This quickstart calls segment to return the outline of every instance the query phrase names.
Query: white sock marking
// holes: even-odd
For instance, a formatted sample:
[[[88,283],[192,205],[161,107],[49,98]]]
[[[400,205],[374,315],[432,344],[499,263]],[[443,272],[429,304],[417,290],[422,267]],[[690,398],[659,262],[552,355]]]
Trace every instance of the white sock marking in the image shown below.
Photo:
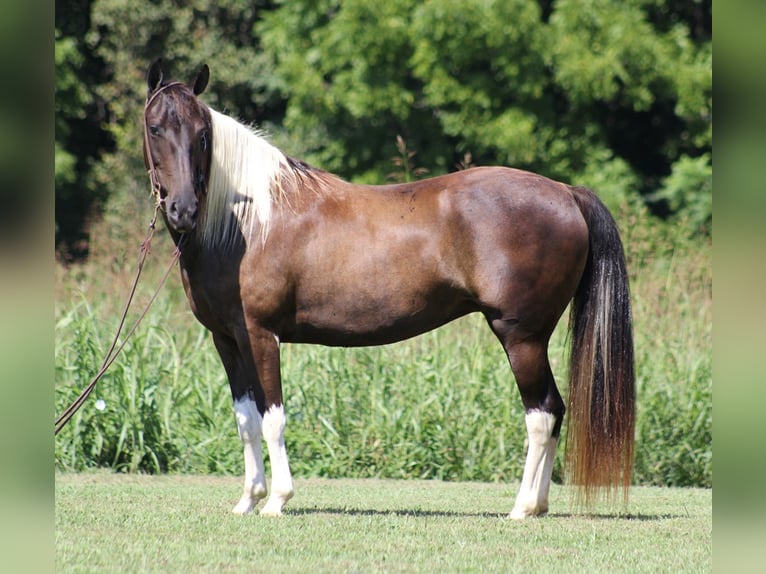
[[[518,519],[543,514],[548,511],[548,496],[557,442],[557,439],[552,437],[552,431],[556,420],[554,415],[540,410],[530,410],[525,417],[529,445],[520,489],[513,509],[511,513],[511,518]]]
[[[269,408],[263,416],[263,435],[267,445],[272,471],[271,493],[265,506],[261,511],[261,515],[280,515],[285,504],[293,496],[294,488],[284,441],[284,435],[286,420],[283,405],[276,405]]]
[[[261,441],[262,423],[262,418],[259,413],[255,402],[246,398],[234,402],[235,415],[240,436],[243,446],[245,473],[243,492],[242,497],[232,511],[237,514],[246,514],[252,511],[259,500],[266,496],[266,483]]]

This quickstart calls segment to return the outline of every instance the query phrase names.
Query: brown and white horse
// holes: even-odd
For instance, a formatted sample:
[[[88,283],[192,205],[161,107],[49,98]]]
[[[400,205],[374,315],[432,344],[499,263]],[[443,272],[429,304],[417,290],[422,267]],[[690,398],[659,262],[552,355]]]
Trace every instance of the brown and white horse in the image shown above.
[[[626,497],[631,477],[634,437],[634,377],[630,303],[623,249],[614,221],[595,193],[505,166],[476,168],[412,183],[377,186],[355,185],[283,154],[252,129],[210,108],[198,99],[208,83],[209,71],[205,65],[191,84],[165,81],[159,60],[148,69],[144,154],[168,230],[176,244],[184,237],[180,265],[183,285],[194,315],[210,331],[228,376],[239,433],[244,447],[245,489],[233,512],[247,514],[268,494],[260,441],[265,440],[272,466],[271,493],[260,514],[279,515],[294,492],[284,440],[285,416],[280,375],[280,342],[351,346],[387,344],[426,332],[468,313],[481,312],[507,353],[526,413],[528,451],[520,489],[510,517],[521,518],[546,513],[553,461],[565,411],[546,356],[549,339],[566,306],[572,301],[570,323],[572,348],[567,416],[568,431],[566,460],[570,479],[587,504],[599,493],[621,487]]]

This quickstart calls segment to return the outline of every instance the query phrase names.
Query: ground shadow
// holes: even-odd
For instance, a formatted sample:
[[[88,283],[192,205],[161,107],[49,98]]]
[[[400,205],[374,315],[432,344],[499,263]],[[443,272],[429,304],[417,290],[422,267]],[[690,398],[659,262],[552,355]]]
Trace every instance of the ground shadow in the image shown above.
[[[346,516],[387,516],[441,518],[479,518],[500,519],[509,518],[509,513],[501,512],[471,512],[428,510],[418,509],[396,509],[388,510],[364,508],[314,507],[305,507],[301,508],[285,508],[285,514],[295,516],[303,516],[327,514]],[[623,514],[617,513],[603,514],[550,513],[539,518],[587,518],[593,520],[638,521],[645,522],[669,520],[688,517],[680,514]]]
[[[350,516],[389,516],[412,517],[463,518],[470,517],[493,518],[500,518],[507,517],[507,513],[445,511],[416,509],[393,509],[389,510],[362,508],[315,507],[305,508],[289,508],[285,509],[285,514],[298,516],[328,514]]]

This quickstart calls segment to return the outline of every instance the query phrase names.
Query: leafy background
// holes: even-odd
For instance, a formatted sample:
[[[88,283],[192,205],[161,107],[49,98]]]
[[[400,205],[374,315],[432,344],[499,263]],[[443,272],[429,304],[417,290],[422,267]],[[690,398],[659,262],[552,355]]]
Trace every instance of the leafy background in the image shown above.
[[[280,149],[354,181],[386,182],[399,135],[406,142],[423,174],[438,175],[468,163],[513,165],[569,182],[595,187],[611,206],[628,197],[647,204],[652,215],[663,219],[686,217],[690,234],[712,234],[712,19],[710,2],[669,0],[501,0],[375,1],[363,0],[223,1],[61,0],[56,3],[56,234],[61,259],[82,258],[88,254],[90,225],[116,196],[130,192],[141,167],[139,116],[145,93],[144,73],[152,60],[163,56],[175,77],[191,80],[202,62],[211,65],[212,77],[205,101],[221,110],[266,129]]]

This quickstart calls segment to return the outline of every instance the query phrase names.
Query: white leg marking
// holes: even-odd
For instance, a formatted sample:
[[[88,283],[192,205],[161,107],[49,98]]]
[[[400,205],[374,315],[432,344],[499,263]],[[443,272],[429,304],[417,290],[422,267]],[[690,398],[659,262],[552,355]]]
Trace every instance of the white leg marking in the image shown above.
[[[265,497],[267,491],[261,441],[262,418],[256,406],[255,402],[246,398],[233,402],[238,429],[243,446],[245,472],[243,493],[241,498],[232,511],[236,514],[246,514],[252,511],[259,500]]]
[[[284,435],[286,421],[283,405],[271,406],[263,416],[263,435],[267,445],[272,472],[271,493],[260,515],[275,516],[281,515],[283,507],[293,495],[294,489],[285,446]]]
[[[554,459],[558,439],[551,437],[556,418],[553,414],[538,410],[530,410],[525,417],[529,445],[520,489],[513,509],[509,517],[518,519],[545,514],[548,510],[548,496]]]

